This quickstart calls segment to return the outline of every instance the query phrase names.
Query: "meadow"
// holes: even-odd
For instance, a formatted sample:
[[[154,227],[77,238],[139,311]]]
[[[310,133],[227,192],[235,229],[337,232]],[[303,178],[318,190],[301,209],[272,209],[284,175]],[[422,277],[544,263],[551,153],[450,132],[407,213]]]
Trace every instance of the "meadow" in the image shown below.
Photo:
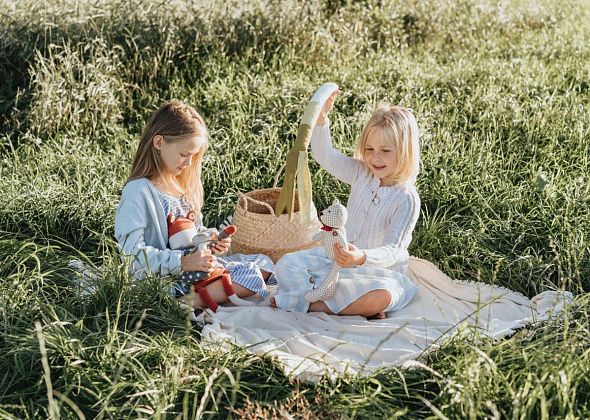
[[[157,0],[0,0],[0,405],[0,418],[244,417],[249,418],[588,418],[590,414],[590,212],[590,29],[589,1],[411,0],[217,1]],[[205,222],[214,227],[232,214],[238,192],[269,187],[295,136],[302,110],[315,89],[326,80],[340,84],[342,91],[331,117],[335,145],[348,153],[375,103],[386,101],[412,108],[421,127],[422,166],[417,185],[423,205],[409,253],[432,261],[453,278],[498,284],[531,296],[546,290],[571,290],[577,297],[562,319],[534,324],[499,342],[478,337],[448,340],[425,360],[431,369],[388,369],[367,377],[343,377],[314,384],[289,380],[272,358],[254,356],[239,347],[225,353],[200,346],[200,335],[166,291],[170,278],[132,282],[120,261],[113,235],[114,213],[146,117],[163,102],[175,97],[191,103],[203,114],[211,133],[211,145],[204,160]],[[345,203],[348,189],[312,162],[314,201],[320,209],[337,197]],[[104,268],[104,278],[92,294],[82,295],[67,264],[73,257]]]

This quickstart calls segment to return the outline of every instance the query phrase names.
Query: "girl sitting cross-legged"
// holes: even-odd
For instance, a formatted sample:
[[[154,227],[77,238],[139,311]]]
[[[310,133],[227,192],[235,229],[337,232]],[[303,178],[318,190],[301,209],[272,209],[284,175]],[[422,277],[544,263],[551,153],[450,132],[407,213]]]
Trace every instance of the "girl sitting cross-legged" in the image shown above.
[[[229,269],[235,293],[240,297],[250,296],[256,293],[263,299],[268,295],[266,284],[274,269],[272,261],[266,256],[259,254],[245,256],[240,254],[223,257],[216,256],[226,252],[230,243],[230,238],[218,240],[212,248],[189,253],[190,248],[181,248],[183,231],[181,222],[191,228],[183,232],[204,232],[201,212],[204,200],[201,173],[202,159],[210,140],[204,121],[194,108],[180,101],[174,100],[164,105],[153,114],[144,128],[132,166],[130,175],[125,183],[115,217],[115,236],[123,253],[133,257],[132,272],[135,277],[142,278],[147,274],[176,277],[171,293],[177,298],[195,307],[203,307],[206,303],[200,296],[190,292],[193,281],[216,268]],[[228,297],[221,282],[214,282],[206,287],[211,303],[227,302]],[[217,239],[215,233],[212,238]]]
[[[352,186],[347,206],[348,220],[345,226],[349,243],[348,250],[335,246],[335,261],[341,268],[335,294],[331,299],[309,303],[304,298],[306,292],[314,288],[326,275],[332,263],[322,246],[286,255],[277,262],[275,269],[278,285],[277,293],[271,300],[271,305],[284,310],[384,318],[386,313],[400,309],[409,303],[418,290],[407,274],[409,255],[407,249],[419,215],[420,201],[415,185],[419,167],[419,135],[417,123],[410,109],[382,104],[377,107],[359,137],[354,158],[346,156],[332,147],[327,116],[333,105],[336,93],[326,103],[319,116],[311,138],[311,154],[323,168],[340,180]]]

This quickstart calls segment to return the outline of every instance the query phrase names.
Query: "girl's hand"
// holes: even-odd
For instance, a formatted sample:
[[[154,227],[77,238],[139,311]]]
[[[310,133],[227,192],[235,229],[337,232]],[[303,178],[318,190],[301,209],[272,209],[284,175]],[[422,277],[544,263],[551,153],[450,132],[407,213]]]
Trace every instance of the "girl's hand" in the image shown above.
[[[366,255],[358,248],[355,245],[348,243],[348,249],[341,248],[340,244],[334,244],[335,261],[340,267],[345,268],[352,267],[356,265],[363,265],[366,259]]]
[[[211,250],[207,249],[208,250],[198,250],[191,254],[181,257],[181,270],[186,272],[195,271],[200,271],[210,273],[216,265],[217,259],[213,254],[212,256]]]
[[[338,89],[337,91],[332,94],[326,102],[320,113],[316,122],[316,125],[324,125],[326,122],[328,114],[333,108],[334,102],[336,97],[339,93]]]
[[[214,233],[211,237],[212,240],[216,241],[214,245],[211,249],[214,254],[222,254],[228,251],[229,247],[231,243],[231,237],[223,238],[225,239],[218,240],[218,235]]]

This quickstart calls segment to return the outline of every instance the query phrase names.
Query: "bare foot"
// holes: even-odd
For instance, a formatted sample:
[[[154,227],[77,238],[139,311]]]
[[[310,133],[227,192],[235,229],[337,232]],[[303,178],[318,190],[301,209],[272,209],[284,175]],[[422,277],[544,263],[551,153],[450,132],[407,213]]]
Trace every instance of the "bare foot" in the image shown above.
[[[276,301],[274,296],[270,298],[270,305],[271,307],[276,309],[277,307]]]
[[[384,311],[378,313],[367,317],[367,320],[378,319],[386,319],[386,315]]]

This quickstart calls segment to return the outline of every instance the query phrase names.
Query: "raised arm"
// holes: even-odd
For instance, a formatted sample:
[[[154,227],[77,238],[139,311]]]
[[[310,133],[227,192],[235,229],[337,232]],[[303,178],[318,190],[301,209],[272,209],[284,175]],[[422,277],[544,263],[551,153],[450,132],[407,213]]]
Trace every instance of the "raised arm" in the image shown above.
[[[329,123],[328,121],[323,125],[316,125],[312,133],[310,144],[312,157],[319,163],[321,167],[337,178],[348,184],[352,184],[357,179],[359,172],[363,170],[363,163],[357,159],[348,156],[339,151],[335,150],[332,145]]]
[[[388,267],[401,262],[407,261],[409,257],[407,248],[412,238],[412,234],[418,218],[420,209],[420,200],[418,194],[414,191],[408,191],[403,200],[396,208],[392,216],[392,220],[384,240],[384,245],[374,248],[362,250],[366,256],[365,264],[378,267]]]
[[[182,251],[178,250],[162,249],[147,245],[144,238],[148,220],[146,210],[141,208],[138,203],[133,200],[123,198],[117,209],[115,217],[115,236],[123,254],[127,256],[133,256],[132,267],[133,276],[140,279],[151,273],[152,274],[162,276],[179,274],[181,270],[181,261]]]

